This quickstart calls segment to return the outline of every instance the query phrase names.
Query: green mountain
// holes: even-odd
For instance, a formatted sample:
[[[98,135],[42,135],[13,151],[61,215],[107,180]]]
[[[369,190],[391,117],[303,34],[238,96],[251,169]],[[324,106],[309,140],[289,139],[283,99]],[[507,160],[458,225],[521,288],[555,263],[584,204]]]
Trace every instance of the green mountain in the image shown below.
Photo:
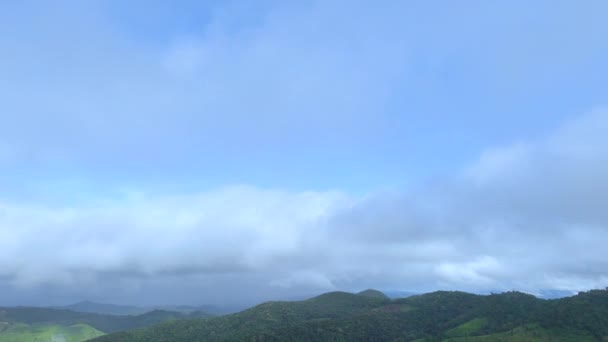
[[[176,312],[157,310],[138,315],[130,315],[122,316],[77,312],[69,310],[34,307],[0,307],[0,342],[26,342],[35,341],[40,342],[51,341],[55,342],[64,341],[84,341],[103,334],[146,327],[162,322],[172,320],[208,317],[208,314],[197,312],[187,314]]]
[[[238,313],[209,319],[181,320],[162,323],[143,329],[107,335],[93,340],[99,342],[122,341],[284,341],[448,341],[454,342],[467,341],[599,341],[608,340],[608,291],[594,290],[563,299],[546,300],[518,292],[484,295],[442,291],[393,300],[388,299],[372,290],[359,294],[336,292],[328,293],[308,300],[295,302],[268,302]]]

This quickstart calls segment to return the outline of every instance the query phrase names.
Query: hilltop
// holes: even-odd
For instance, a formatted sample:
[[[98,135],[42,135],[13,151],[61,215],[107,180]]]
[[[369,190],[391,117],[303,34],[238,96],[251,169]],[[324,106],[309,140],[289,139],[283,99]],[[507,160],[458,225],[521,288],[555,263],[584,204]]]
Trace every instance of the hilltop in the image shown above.
[[[376,298],[388,300],[389,298],[387,295],[380,291],[372,289],[368,289],[357,293],[357,295],[362,296],[373,298]]]

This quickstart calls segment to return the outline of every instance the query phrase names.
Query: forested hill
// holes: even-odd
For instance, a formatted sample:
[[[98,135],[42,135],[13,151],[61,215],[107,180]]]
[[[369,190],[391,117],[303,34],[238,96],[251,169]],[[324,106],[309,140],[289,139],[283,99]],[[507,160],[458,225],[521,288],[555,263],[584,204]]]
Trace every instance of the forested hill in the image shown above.
[[[0,307],[0,342],[63,341],[83,341],[102,334],[145,327],[165,321],[210,316],[206,313],[196,312],[187,314],[176,312],[158,310],[139,315],[128,315],[120,316],[78,312],[69,310],[35,307]]]
[[[295,302],[269,302],[235,314],[203,320],[182,320],[163,323],[145,329],[103,336],[94,340],[98,342],[121,341],[418,341],[448,341],[452,342],[469,341],[600,341],[608,339],[608,290],[594,290],[571,297],[552,300],[544,300],[519,292],[485,295],[441,291],[407,298],[391,300],[373,291],[365,291],[360,294],[337,292],[328,293],[308,300]]]

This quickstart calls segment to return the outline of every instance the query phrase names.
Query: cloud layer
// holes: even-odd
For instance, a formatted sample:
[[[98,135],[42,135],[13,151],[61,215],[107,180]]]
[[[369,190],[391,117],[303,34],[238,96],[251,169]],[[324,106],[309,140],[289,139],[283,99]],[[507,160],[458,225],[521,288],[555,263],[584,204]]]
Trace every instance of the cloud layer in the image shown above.
[[[0,304],[58,304],[80,299],[140,303],[249,303],[264,299],[306,295],[333,289],[356,290],[367,288],[420,291],[442,288],[476,291],[515,289],[537,292],[542,289],[575,290],[605,286],[608,186],[608,114],[602,108],[574,118],[595,105],[608,103],[605,2],[534,1],[446,3],[389,1],[371,6],[365,1],[258,1],[254,3],[181,1],[179,7],[159,1],[57,0],[51,4],[38,1],[0,2],[0,92]]]
[[[234,295],[240,300],[258,300],[279,293],[286,296],[335,289],[355,290],[370,287],[423,291],[444,288],[476,291],[518,289],[534,292],[547,288],[573,291],[606,285],[608,281],[605,243],[608,239],[608,215],[604,204],[608,202],[608,143],[604,134],[608,125],[608,111],[598,110],[562,126],[544,139],[486,151],[478,160],[457,176],[435,181],[407,191],[385,192],[359,197],[337,192],[293,192],[244,186],[233,186],[196,194],[158,195],[134,192],[123,193],[120,198],[96,199],[82,206],[52,206],[0,202],[0,279],[16,288],[24,289],[45,286],[61,286],[66,290],[87,288],[89,295],[104,291],[117,282],[127,283],[135,292],[198,286],[211,292],[195,295],[200,301],[228,297],[236,284],[246,284],[253,291],[244,296]]]

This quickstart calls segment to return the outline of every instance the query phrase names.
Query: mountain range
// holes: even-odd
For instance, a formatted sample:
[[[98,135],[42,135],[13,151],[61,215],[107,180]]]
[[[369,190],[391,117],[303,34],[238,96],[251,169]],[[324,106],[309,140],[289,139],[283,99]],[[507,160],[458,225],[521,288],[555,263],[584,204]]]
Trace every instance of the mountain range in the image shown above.
[[[441,291],[398,299],[390,299],[379,291],[367,290],[357,294],[342,292],[331,292],[304,301],[288,302],[267,302],[238,313],[205,319],[179,320],[161,323],[144,329],[122,332],[99,337],[92,340],[97,342],[190,341],[414,341],[418,342],[447,341],[451,342],[474,341],[608,341],[608,290],[594,290],[559,299],[541,299],[528,294],[513,291],[499,294],[479,295],[453,291]]]
[[[89,301],[82,301],[76,303],[64,306],[52,307],[58,309],[62,309],[86,313],[94,313],[112,315],[139,315],[158,310],[183,313],[202,312],[210,314],[217,315],[232,313],[240,310],[228,307],[222,307],[211,305],[192,306],[182,305],[168,305],[146,306],[141,306],[123,305],[100,303]]]
[[[78,342],[88,340],[99,342],[188,341],[414,341],[418,342],[513,341],[608,341],[608,290],[594,290],[558,299],[545,299],[514,291],[497,294],[481,295],[455,291],[440,291],[394,299],[379,291],[370,289],[358,293],[330,292],[306,300],[267,302],[236,313],[215,316],[199,311],[190,311],[191,307],[181,307],[182,312],[157,310],[135,315],[125,313],[137,311],[138,307],[84,302],[69,306],[72,310],[54,308],[8,307],[0,308],[0,342],[59,341]],[[105,311],[112,314],[80,312],[74,310]]]

